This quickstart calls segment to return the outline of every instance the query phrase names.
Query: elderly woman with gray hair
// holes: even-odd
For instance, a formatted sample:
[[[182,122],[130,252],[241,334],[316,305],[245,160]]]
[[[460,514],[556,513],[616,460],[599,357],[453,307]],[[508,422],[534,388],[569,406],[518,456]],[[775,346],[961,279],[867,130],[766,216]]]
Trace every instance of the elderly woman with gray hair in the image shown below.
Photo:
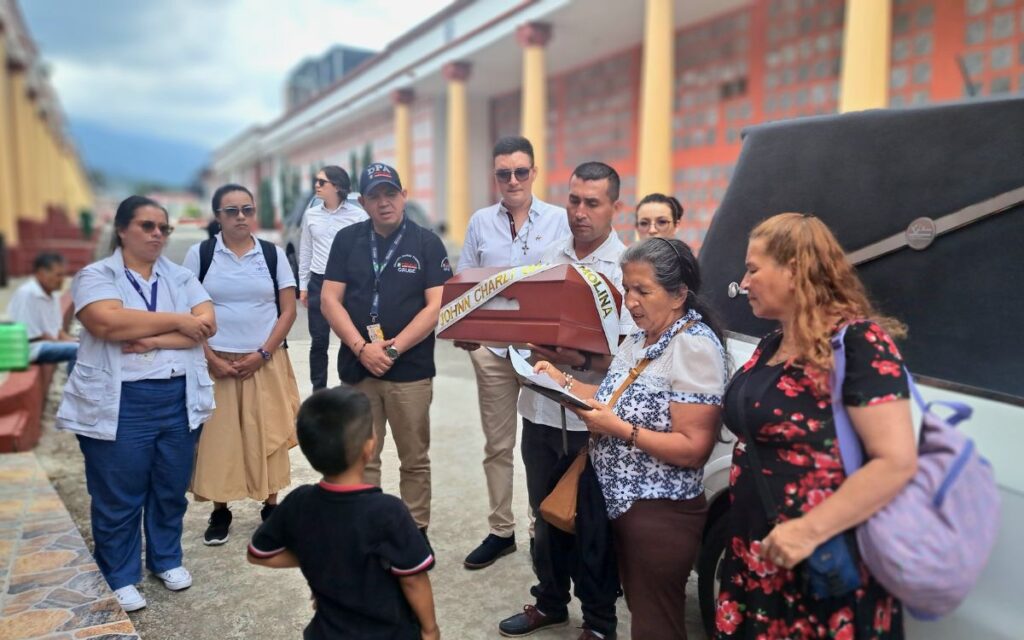
[[[586,399],[593,409],[576,411],[595,438],[590,455],[605,498],[626,599],[633,616],[632,637],[648,640],[686,638],[684,609],[686,578],[692,568],[707,512],[701,471],[713,447],[720,427],[720,408],[727,372],[721,331],[698,297],[701,281],[696,259],[687,244],[674,239],[652,238],[629,248],[622,257],[624,304],[639,329],[622,343],[603,382],[598,386],[581,384],[546,361],[537,364],[536,371],[544,371],[576,395]],[[622,385],[626,387],[613,405],[605,404]]]

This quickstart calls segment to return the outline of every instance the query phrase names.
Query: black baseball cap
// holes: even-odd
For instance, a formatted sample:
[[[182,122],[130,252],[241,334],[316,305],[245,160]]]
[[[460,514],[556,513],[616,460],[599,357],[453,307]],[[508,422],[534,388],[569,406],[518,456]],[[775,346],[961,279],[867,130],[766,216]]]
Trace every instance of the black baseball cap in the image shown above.
[[[402,187],[399,175],[393,167],[382,163],[373,163],[364,168],[361,174],[359,185],[361,195],[365,195],[375,187],[382,184],[388,184],[401,191]]]

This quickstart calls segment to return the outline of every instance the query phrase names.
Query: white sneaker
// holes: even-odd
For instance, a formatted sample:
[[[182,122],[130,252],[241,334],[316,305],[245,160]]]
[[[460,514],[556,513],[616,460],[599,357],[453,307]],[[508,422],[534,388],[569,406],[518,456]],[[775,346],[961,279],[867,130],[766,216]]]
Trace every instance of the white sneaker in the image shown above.
[[[173,591],[177,591],[185,589],[192,585],[192,577],[188,570],[183,567],[179,567],[155,574],[158,578],[162,580],[166,588]]]
[[[125,612],[131,612],[139,610],[147,606],[147,603],[145,599],[134,585],[129,585],[115,590],[114,593],[119,603]]]

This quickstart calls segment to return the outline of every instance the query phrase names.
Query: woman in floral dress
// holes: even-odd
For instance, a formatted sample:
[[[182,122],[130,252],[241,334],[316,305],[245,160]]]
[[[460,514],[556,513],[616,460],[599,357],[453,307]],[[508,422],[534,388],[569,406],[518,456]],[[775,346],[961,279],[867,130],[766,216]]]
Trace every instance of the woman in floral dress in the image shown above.
[[[903,638],[901,603],[876,582],[858,559],[862,586],[845,595],[816,600],[806,585],[803,562],[818,545],[864,521],[893,498],[908,483],[916,469],[916,450],[902,359],[890,336],[905,333],[899,322],[877,315],[838,243],[826,226],[815,217],[787,212],[764,221],[751,234],[743,283],[754,315],[779,321],[782,328],[765,337],[729,385],[724,398],[725,424],[738,436],[731,473],[732,502],[717,610],[717,638],[823,638]],[[869,462],[847,479],[836,441],[829,385],[832,357],[831,337],[843,326],[848,326],[844,342],[848,361],[842,396]],[[780,515],[771,523],[759,495],[749,449],[755,446],[768,490]]]

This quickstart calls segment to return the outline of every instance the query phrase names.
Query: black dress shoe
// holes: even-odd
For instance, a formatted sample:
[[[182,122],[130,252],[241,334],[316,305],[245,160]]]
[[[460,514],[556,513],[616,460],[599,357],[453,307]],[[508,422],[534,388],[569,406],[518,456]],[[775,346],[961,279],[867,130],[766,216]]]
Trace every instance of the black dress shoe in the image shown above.
[[[260,513],[261,521],[265,522],[269,518],[271,513],[276,509],[278,505],[274,504],[264,503],[264,505],[261,509]]]
[[[516,551],[516,546],[514,534],[506,539],[493,534],[489,534],[481,544],[468,555],[464,561],[464,566],[468,569],[475,570],[489,566],[502,556],[510,554]]]
[[[546,615],[532,605],[525,605],[522,612],[499,622],[499,633],[506,637],[519,637],[531,635],[535,632],[548,627],[563,626],[568,624],[568,613],[564,612],[560,616]]]

